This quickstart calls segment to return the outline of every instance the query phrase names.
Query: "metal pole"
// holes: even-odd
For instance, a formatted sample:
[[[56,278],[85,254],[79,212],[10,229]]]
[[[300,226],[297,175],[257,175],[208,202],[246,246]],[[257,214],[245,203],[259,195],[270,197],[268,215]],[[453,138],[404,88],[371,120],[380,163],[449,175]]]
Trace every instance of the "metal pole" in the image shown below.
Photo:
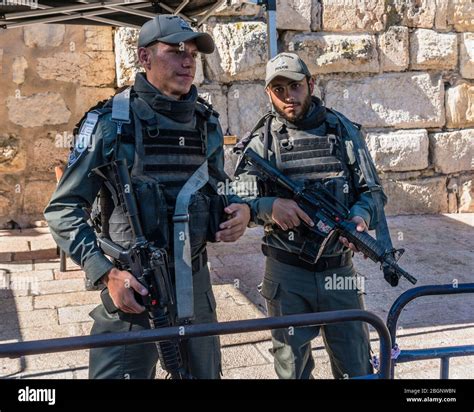
[[[176,13],[176,10],[166,4],[162,2],[158,2],[157,5],[158,5],[167,11],[172,14],[177,15],[181,17],[185,20],[189,22],[195,23],[196,21],[195,19],[191,18],[180,12]]]
[[[276,4],[276,0],[265,0],[264,3],[266,9],[267,23],[268,50],[269,60],[278,54],[278,49],[277,36],[278,38],[277,27],[276,12],[277,8]]]
[[[380,342],[380,364],[379,377],[387,380],[390,376],[390,356],[391,344],[390,335],[383,321],[373,313],[361,310],[344,310],[340,311],[325,312],[294,315],[218,323],[200,324],[185,326],[178,326],[132,332],[113,333],[74,337],[4,344],[0,345],[0,357],[17,357],[36,354],[77,350],[110,346],[134,344],[167,340],[192,338],[196,337],[209,336],[294,327],[329,324],[350,321],[363,321],[371,324],[379,334]]]
[[[104,6],[108,9],[116,11],[123,12],[127,14],[130,14],[151,19],[157,16],[155,13],[147,12],[148,11],[135,10],[128,7],[122,6]]]
[[[474,355],[474,345],[461,345],[463,346],[441,347],[418,349],[410,349],[402,351],[401,352],[397,359],[397,363],[403,363],[407,362],[424,360],[435,359],[440,359],[444,357],[452,358],[453,357],[461,357]]]
[[[244,2],[262,6],[263,6],[266,12],[267,38],[268,58],[271,59],[278,54],[278,44],[277,40],[278,36],[277,29],[277,18],[276,14],[277,8],[276,0],[247,0]]]
[[[88,17],[91,16],[97,16],[101,14],[109,14],[113,11],[107,9],[107,10],[95,12],[89,12],[72,15],[64,15],[58,16],[48,17],[32,20],[25,20],[20,22],[0,24],[0,28],[7,29],[22,27],[34,24],[43,23],[53,23],[60,22],[77,19],[84,18],[88,20],[92,20],[112,25],[135,28],[138,29],[142,26],[135,25],[130,23],[125,23],[114,20],[101,17]]]
[[[180,13],[189,2],[191,0],[183,0],[181,4],[176,8],[174,14],[176,14]]]
[[[0,27],[5,29],[10,28],[22,27],[33,24],[44,23],[53,23],[77,19],[86,18],[84,19],[99,21],[104,23],[127,27],[138,28],[141,27],[130,23],[124,23],[110,19],[95,16],[114,13],[109,9],[105,9],[103,10],[97,10],[85,12],[66,14],[57,16],[47,17],[36,19],[26,19],[22,21],[14,22],[6,22],[0,25]],[[147,3],[144,4],[140,4],[128,6],[127,8],[137,9],[147,7]]]
[[[387,324],[391,337],[394,346],[396,342],[396,328],[399,317],[404,307],[411,301],[422,296],[441,295],[445,295],[469,293],[474,293],[474,283],[464,283],[455,285],[451,284],[441,285],[432,285],[416,287],[408,290],[401,294],[392,305],[387,316]]]
[[[199,19],[197,23],[197,27],[200,27],[214,12],[226,2],[226,0],[221,0],[219,1],[207,11],[205,12],[204,16],[200,19]]]
[[[440,373],[440,379],[449,379],[449,364],[450,358],[448,357],[443,357],[441,358]]]

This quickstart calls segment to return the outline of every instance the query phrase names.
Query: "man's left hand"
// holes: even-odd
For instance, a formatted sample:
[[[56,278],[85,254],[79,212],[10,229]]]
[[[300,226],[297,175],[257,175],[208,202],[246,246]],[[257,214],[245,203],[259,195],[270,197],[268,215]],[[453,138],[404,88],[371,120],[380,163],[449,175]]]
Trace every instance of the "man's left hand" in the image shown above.
[[[368,232],[368,228],[366,223],[364,219],[362,217],[358,216],[354,216],[351,220],[353,222],[357,224],[356,229],[357,231],[362,232]],[[353,243],[349,242],[347,238],[340,236],[339,241],[351,250],[355,252],[355,253],[359,253],[359,251],[355,245]],[[367,256],[364,255],[364,259],[367,259]]]
[[[235,241],[243,235],[250,220],[250,209],[248,205],[242,204],[232,203],[224,209],[225,213],[226,213],[230,216],[229,220],[222,223],[219,226],[221,230],[216,233],[216,241],[231,242]]]

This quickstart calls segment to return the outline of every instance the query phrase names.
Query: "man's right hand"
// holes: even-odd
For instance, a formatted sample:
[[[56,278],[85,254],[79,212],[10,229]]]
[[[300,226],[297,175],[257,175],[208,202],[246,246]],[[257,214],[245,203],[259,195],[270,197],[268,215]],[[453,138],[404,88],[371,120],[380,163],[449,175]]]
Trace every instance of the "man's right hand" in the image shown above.
[[[314,223],[311,219],[297,204],[294,200],[281,198],[277,198],[273,203],[272,210],[272,217],[273,221],[279,225],[285,231],[293,228],[299,226],[302,220],[310,226],[314,226]]]
[[[127,271],[122,271],[116,268],[113,268],[104,276],[103,281],[107,287],[114,304],[117,308],[126,313],[138,314],[143,312],[145,308],[137,302],[134,296],[134,291],[143,296],[147,295],[148,291],[132,274]]]

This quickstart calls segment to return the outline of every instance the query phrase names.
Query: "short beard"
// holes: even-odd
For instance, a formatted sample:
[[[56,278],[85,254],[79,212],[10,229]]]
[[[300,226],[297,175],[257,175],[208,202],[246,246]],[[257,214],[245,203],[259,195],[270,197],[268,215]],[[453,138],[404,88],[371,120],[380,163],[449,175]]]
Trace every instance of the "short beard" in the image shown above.
[[[286,120],[292,123],[296,123],[297,122],[305,117],[310,107],[312,100],[312,96],[308,92],[308,95],[302,104],[301,108],[302,108],[300,115],[296,117],[290,116],[287,115],[284,111],[279,109],[275,107],[275,109],[279,115],[285,119]]]

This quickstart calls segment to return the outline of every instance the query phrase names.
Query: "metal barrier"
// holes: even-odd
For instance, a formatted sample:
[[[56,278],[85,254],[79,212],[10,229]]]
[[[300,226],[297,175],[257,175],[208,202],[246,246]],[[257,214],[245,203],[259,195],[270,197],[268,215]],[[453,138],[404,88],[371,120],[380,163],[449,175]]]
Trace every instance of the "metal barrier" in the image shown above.
[[[367,376],[366,378],[374,378],[389,379],[391,364],[390,354],[391,350],[391,340],[389,332],[382,319],[370,312],[362,310],[342,310],[336,311],[293,315],[217,323],[189,325],[146,330],[133,332],[111,333],[94,335],[31,341],[5,344],[0,344],[0,358],[5,357],[13,358],[28,355],[76,350],[128,344],[134,344],[174,339],[192,338],[196,337],[220,335],[294,327],[314,326],[349,321],[363,321],[368,323],[376,329],[380,340],[380,367],[377,374]]]
[[[396,329],[398,320],[402,310],[408,303],[417,298],[422,296],[439,295],[447,295],[469,293],[474,293],[474,283],[467,283],[465,284],[459,284],[455,286],[451,284],[445,285],[436,285],[422,286],[410,289],[399,296],[393,304],[387,317],[387,325],[390,335],[393,348],[391,374],[392,380],[394,376],[394,370],[396,363],[402,363],[412,361],[440,358],[440,379],[448,379],[449,375],[449,358],[474,355],[474,345],[444,347],[438,348],[432,348],[417,350],[400,350],[396,342]]]

